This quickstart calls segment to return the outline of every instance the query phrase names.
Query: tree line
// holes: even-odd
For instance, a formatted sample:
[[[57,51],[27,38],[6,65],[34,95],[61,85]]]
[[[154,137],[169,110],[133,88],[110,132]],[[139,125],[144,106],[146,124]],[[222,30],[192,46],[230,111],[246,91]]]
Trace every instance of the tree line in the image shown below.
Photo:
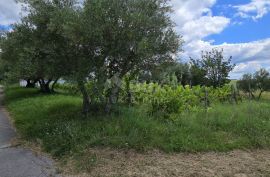
[[[108,113],[112,106],[117,100],[120,86],[123,80],[127,86],[133,80],[140,82],[153,82],[161,84],[178,84],[194,86],[201,85],[220,87],[229,82],[228,76],[235,66],[231,63],[231,56],[227,59],[223,57],[223,51],[216,49],[202,53],[201,59],[191,59],[191,63],[182,63],[177,60],[178,53],[182,51],[183,38],[174,31],[174,24],[170,17],[171,9],[168,0],[87,0],[82,4],[77,3],[76,0],[19,0],[23,5],[27,15],[21,18],[20,22],[13,25],[11,32],[1,33],[0,47],[1,51],[1,69],[5,74],[0,77],[16,80],[21,79],[27,80],[27,87],[34,87],[38,82],[41,92],[50,93],[54,91],[54,86],[60,78],[73,83],[77,85],[83,97],[83,111],[86,115],[91,109],[92,99],[87,90],[85,85],[90,81],[94,84],[93,95],[105,94],[106,99],[102,101],[106,103],[105,109]]]

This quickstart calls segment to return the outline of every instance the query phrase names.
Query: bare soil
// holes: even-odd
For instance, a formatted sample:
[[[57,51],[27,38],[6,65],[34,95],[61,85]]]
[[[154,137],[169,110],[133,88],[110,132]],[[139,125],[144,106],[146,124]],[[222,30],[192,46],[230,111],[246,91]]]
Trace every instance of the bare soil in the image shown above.
[[[145,153],[140,153],[128,150],[95,149],[90,149],[82,155],[80,160],[68,160],[63,176],[68,177],[146,177],[270,177],[270,150],[255,150],[249,151],[237,150],[224,153],[217,152],[198,153],[194,154],[188,153],[178,153],[168,154],[156,151]]]

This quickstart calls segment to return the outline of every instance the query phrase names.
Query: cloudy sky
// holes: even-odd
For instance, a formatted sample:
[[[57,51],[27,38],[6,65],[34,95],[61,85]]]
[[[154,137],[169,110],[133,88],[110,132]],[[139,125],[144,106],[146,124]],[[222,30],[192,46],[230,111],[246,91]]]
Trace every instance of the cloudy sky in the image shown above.
[[[172,0],[171,4],[172,4],[174,11],[172,17],[176,24],[176,29],[179,34],[182,35],[185,41],[184,48],[184,52],[181,56],[182,60],[187,61],[189,57],[198,58],[202,50],[209,50],[212,48],[223,48],[226,56],[233,56],[233,62],[238,65],[231,74],[231,78],[239,78],[243,73],[252,72],[262,67],[266,68],[270,71],[270,0],[235,0],[231,1],[225,0]],[[20,14],[20,7],[12,0],[0,0],[0,29],[8,29],[10,24],[19,20]]]

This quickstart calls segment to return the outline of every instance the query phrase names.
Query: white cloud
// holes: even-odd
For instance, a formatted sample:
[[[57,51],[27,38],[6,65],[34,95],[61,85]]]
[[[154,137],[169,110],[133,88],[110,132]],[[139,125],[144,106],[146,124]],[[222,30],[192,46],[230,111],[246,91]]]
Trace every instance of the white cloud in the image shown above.
[[[235,58],[235,63],[246,62],[255,61],[253,60],[260,61],[268,61],[270,65],[270,38],[262,40],[256,41],[255,41],[247,43],[229,44],[224,43],[224,44],[217,46],[224,48],[224,50],[228,53],[232,53],[232,54],[236,59]]]
[[[253,18],[251,19],[256,20],[261,18],[265,15],[270,12],[270,0],[251,0],[251,2],[247,4],[242,5],[232,6],[238,11],[236,15],[241,17],[244,18]]]
[[[221,32],[227,27],[230,22],[230,19],[220,16],[203,16],[195,20],[190,21],[184,24],[184,25],[180,30],[184,36],[184,40],[187,42],[189,42],[195,40],[202,39],[212,34],[217,34]]]
[[[16,4],[17,3],[13,0],[0,0],[0,24],[3,25],[9,25],[16,22],[20,19],[20,5]]]
[[[202,50],[208,50],[212,48],[211,41],[204,41],[203,39],[208,36],[213,34],[217,34],[223,31],[230,23],[230,19],[222,16],[213,16],[212,13],[211,8],[216,2],[216,0],[172,0],[172,4],[174,11],[172,18],[176,24],[176,28],[177,32],[181,34],[185,42],[183,48],[185,52],[181,55],[182,59],[186,61],[189,57],[193,57],[198,58]]]
[[[270,66],[269,62],[265,61],[249,61],[251,62],[241,63],[240,63],[237,65],[236,66],[231,74],[230,73],[231,78],[236,79],[242,78],[243,74],[250,73],[252,74],[259,70],[259,69],[264,68],[270,71]]]
[[[175,11],[173,17],[174,21],[180,26],[184,25],[187,22],[196,19],[200,18],[202,15],[203,14],[211,14],[211,9],[210,9],[216,2],[216,0],[199,0],[201,1],[195,0],[172,0],[171,5],[172,3],[172,6]]]
[[[217,47],[220,47],[224,49],[226,55],[232,55],[233,57],[233,62],[237,64],[235,70],[231,73],[231,77],[234,78],[239,78],[245,73],[253,73],[257,70],[261,68],[265,68],[269,70],[270,70],[270,38],[262,40],[247,43],[229,44],[223,44]]]
[[[201,39],[209,35],[219,33],[230,23],[230,19],[222,16],[212,16],[211,8],[216,2],[216,0],[172,0],[172,6],[174,10],[172,17],[176,24],[176,29],[182,36],[183,34],[184,39],[187,43],[192,41]]]

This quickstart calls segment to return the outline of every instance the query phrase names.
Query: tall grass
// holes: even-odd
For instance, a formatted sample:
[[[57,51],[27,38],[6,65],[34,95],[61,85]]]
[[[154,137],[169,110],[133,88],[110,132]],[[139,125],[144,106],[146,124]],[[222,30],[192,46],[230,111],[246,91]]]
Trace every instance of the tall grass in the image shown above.
[[[81,107],[82,101],[80,97],[59,94],[51,95],[41,95],[35,89],[13,88],[6,89],[6,105],[15,121],[15,124],[18,130],[25,139],[32,141],[40,142],[44,150],[51,153],[56,156],[77,152],[89,147],[106,146],[117,148],[130,148],[142,151],[154,149],[159,149],[168,152],[178,152],[186,151],[190,152],[205,151],[225,151],[234,149],[255,148],[270,148],[270,105],[269,101],[246,101],[237,105],[225,104],[221,104],[215,105],[207,111],[195,112],[185,112],[181,114],[174,114],[168,119],[159,118],[158,116],[150,116],[147,112],[147,104],[140,107],[131,107],[119,106],[118,111],[111,115],[96,114],[86,119],[81,114]]]

